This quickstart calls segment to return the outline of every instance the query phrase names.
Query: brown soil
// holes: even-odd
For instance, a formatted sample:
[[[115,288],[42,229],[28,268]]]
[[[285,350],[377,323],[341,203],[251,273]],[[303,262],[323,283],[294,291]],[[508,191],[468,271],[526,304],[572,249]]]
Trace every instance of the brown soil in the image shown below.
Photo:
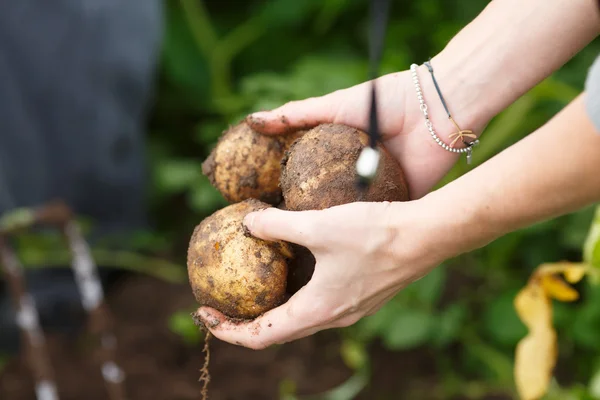
[[[172,285],[146,277],[136,276],[120,282],[108,293],[108,301],[116,317],[120,362],[127,374],[127,389],[130,400],[200,400],[201,384],[198,380],[203,363],[202,344],[193,347],[186,345],[180,337],[169,330],[167,324],[169,316],[174,312],[189,308],[195,304],[192,293],[187,286]],[[326,331],[313,336],[271,349],[256,351],[228,344],[212,338],[211,351],[209,400],[278,400],[279,384],[286,379],[294,381],[300,394],[312,394],[330,389],[345,381],[352,374],[339,357],[339,336],[333,331]],[[48,336],[49,351],[56,373],[61,400],[103,400],[108,399],[91,351],[81,336],[77,338],[55,334]],[[391,353],[378,348],[373,350],[375,379],[359,399],[403,399],[408,387],[416,383],[420,385],[435,385],[435,372],[434,355],[415,352]],[[0,399],[21,400],[35,400],[32,383],[24,357],[18,357],[10,362],[0,375]]]

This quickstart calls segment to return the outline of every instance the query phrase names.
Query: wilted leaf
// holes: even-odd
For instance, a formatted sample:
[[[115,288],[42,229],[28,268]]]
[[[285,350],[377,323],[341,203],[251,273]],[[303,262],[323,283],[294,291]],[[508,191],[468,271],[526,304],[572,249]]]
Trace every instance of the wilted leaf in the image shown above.
[[[515,377],[517,389],[522,400],[539,400],[546,392],[552,377],[552,373],[556,360],[557,355],[556,342],[556,335],[554,331],[551,327],[547,326],[539,326],[538,329],[527,335],[517,346],[515,364]]]
[[[587,268],[583,266],[572,266],[572,267],[565,270],[564,275],[566,280],[570,283],[574,284],[580,281],[585,275],[587,271]]]
[[[557,343],[556,334],[552,324],[552,298],[561,301],[575,301],[579,296],[578,292],[561,279],[559,274],[563,274],[569,282],[574,283],[582,279],[588,270],[586,265],[582,264],[564,262],[543,264],[538,267],[526,286],[517,295],[514,301],[514,305],[518,315],[529,330],[528,335],[518,343],[516,351],[515,376],[517,388],[522,400],[538,400],[547,392],[551,379],[557,356]]]
[[[537,269],[535,273],[536,275],[541,276],[555,274],[563,274],[569,283],[573,284],[579,282],[585,275],[589,269],[588,265],[583,263],[563,262],[558,262],[556,263],[548,263],[540,265]]]
[[[560,301],[572,301],[577,300],[579,296],[578,292],[571,287],[558,277],[554,275],[543,275],[541,278],[541,285],[545,293],[550,297],[556,299]]]
[[[515,302],[515,308],[520,318],[530,331],[538,329],[546,329],[546,326],[551,326],[552,320],[552,308],[550,299],[546,295],[542,287],[534,283],[531,283],[518,293]]]
[[[546,294],[539,280],[531,280],[528,285],[519,292],[515,299],[515,308],[519,316],[528,328],[530,333],[517,344],[514,374],[517,389],[522,400],[539,400],[545,393],[552,377],[552,373],[556,360],[556,335],[552,326],[552,309],[551,300]]]

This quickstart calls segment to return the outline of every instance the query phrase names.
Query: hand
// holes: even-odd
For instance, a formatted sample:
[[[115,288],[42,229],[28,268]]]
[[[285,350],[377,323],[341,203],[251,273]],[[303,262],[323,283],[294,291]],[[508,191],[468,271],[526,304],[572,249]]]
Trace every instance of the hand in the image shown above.
[[[457,160],[458,156],[443,149],[434,141],[426,127],[412,79],[410,71],[386,75],[376,80],[381,127],[384,145],[399,161],[405,173],[411,199],[417,199],[426,194],[451,168]],[[308,128],[324,123],[341,123],[363,130],[367,130],[371,82],[366,82],[350,88],[333,92],[324,96],[288,103],[272,111],[255,113],[248,116],[247,121],[257,131],[268,134],[279,134],[293,129]],[[476,117],[471,115],[476,109],[471,105],[463,109],[461,103],[466,96],[464,86],[454,95],[455,82],[451,79],[446,79],[441,61],[439,71],[436,66],[436,77],[444,89],[444,95],[462,129],[472,129],[477,135],[488,121],[478,121]],[[452,141],[447,137],[456,129],[447,118],[427,70],[422,67],[419,71],[420,82],[436,134],[448,144]]]
[[[428,245],[435,233],[447,230],[431,225],[438,222],[426,212],[420,211],[417,202],[407,203],[353,203],[318,211],[291,212],[272,208],[249,214],[243,222],[254,236],[267,240],[283,240],[299,244],[308,248],[316,258],[316,266],[312,279],[285,303],[250,322],[244,323],[233,322],[217,311],[207,307],[199,309],[197,314],[214,336],[224,341],[255,349],[260,349],[305,337],[325,329],[350,326],[364,316],[373,314],[404,287],[425,275],[444,258]]]

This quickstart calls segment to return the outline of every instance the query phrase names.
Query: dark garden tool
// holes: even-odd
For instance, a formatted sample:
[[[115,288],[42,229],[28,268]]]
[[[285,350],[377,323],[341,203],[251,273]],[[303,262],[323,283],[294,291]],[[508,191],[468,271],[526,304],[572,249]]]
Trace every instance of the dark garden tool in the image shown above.
[[[368,132],[369,136],[369,147],[364,148],[357,161],[356,167],[358,178],[358,185],[361,190],[366,191],[376,176],[379,164],[380,154],[377,145],[381,136],[379,125],[379,118],[377,106],[377,93],[375,83],[378,73],[385,37],[387,21],[387,16],[389,9],[389,0],[371,0],[370,14],[371,20],[369,43],[369,77],[372,82]]]

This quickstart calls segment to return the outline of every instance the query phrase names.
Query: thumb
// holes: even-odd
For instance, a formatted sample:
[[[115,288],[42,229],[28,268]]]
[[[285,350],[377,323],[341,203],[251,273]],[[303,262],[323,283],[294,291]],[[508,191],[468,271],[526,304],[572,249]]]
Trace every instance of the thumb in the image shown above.
[[[337,116],[340,105],[340,100],[345,92],[350,89],[345,89],[322,96],[309,98],[304,100],[289,102],[271,111],[262,111],[251,114],[246,118],[246,122],[254,129],[259,132],[267,134],[277,134],[302,129],[308,129],[323,123],[332,123]]]
[[[301,245],[310,248],[314,243],[318,242],[315,227],[319,211],[315,210],[303,211],[286,211],[275,208],[268,208],[263,210],[250,213],[245,216],[243,223],[253,236],[266,240],[281,240]]]

